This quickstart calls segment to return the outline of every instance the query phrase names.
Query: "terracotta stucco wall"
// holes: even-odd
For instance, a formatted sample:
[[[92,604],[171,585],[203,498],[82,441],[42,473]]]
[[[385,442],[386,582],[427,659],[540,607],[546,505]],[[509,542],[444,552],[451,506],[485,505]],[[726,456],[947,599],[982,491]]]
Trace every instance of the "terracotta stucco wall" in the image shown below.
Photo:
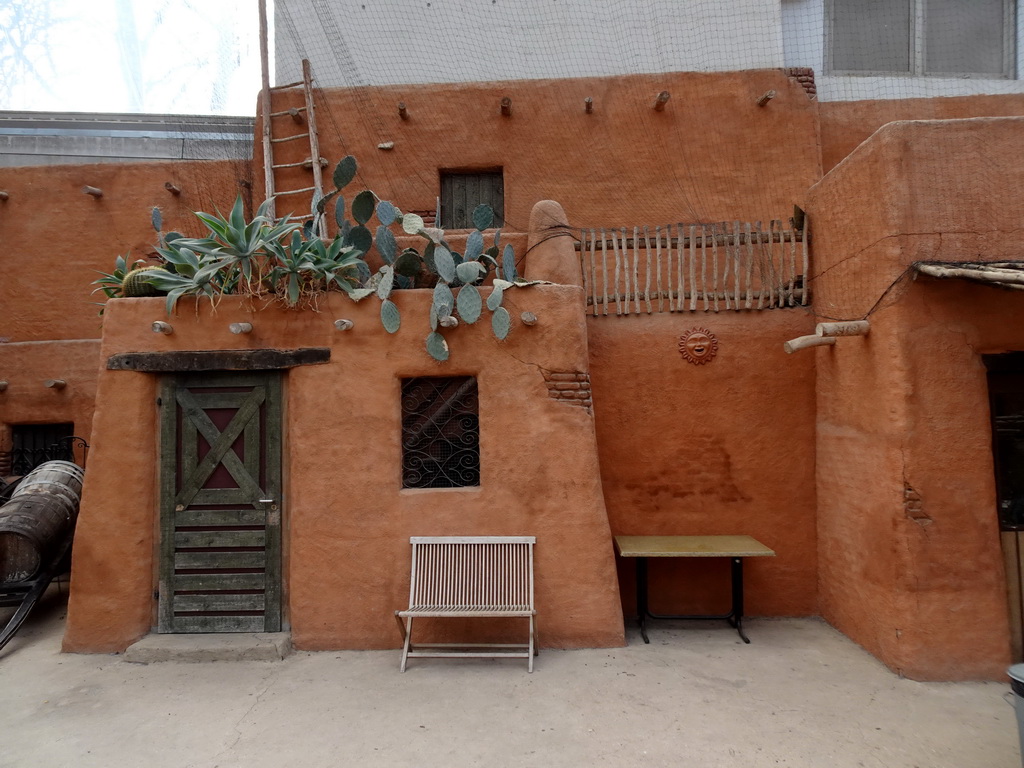
[[[814,471],[814,356],[787,357],[781,348],[784,340],[811,332],[813,321],[803,309],[791,309],[742,313],[668,314],[626,318],[602,317],[588,319],[592,373],[602,477],[614,534],[749,534],[776,550],[777,558],[752,558],[746,564],[747,610],[752,615],[805,615],[817,613]],[[652,567],[653,608],[661,612],[719,612],[729,601],[726,563],[664,563]],[[680,336],[692,327],[708,328],[720,344],[714,361],[704,365],[689,364],[678,351]],[[634,575],[631,562],[620,571],[624,603],[632,611]]]
[[[1024,119],[980,118],[971,120],[909,122],[886,125],[811,190],[809,203],[816,253],[815,309],[823,319],[856,319],[871,313],[869,336],[840,339],[834,347],[815,350],[817,365],[817,474],[820,601],[823,616],[895,669],[919,679],[968,679],[1000,676],[1009,659],[1004,580],[999,545],[982,353],[1024,348],[1019,297],[994,290],[911,282],[907,268],[916,260],[994,260],[1020,257],[1023,171],[1003,160],[1015,153]],[[957,157],[957,172],[950,173],[950,157]],[[921,498],[920,508],[906,501]]]
[[[525,233],[532,204],[545,198],[560,201],[574,226],[615,226],[686,221],[765,220],[789,215],[820,175],[817,139],[817,108],[797,81],[777,69],[719,73],[691,73],[489,83],[325,89],[317,110],[321,154],[334,165],[344,154],[355,154],[361,170],[345,197],[367,187],[406,210],[434,210],[439,190],[439,169],[504,169],[506,229]],[[310,154],[302,140],[276,145],[275,162],[300,162]],[[311,171],[297,169],[277,174],[279,188],[298,189],[310,185]],[[301,89],[274,93],[274,111],[303,105]],[[287,116],[274,119],[275,137],[301,131]],[[667,89],[672,97],[662,113],[651,109],[657,93]],[[280,212],[305,209],[295,196],[279,203]],[[512,99],[512,116],[502,117],[499,106],[503,96]],[[764,108],[755,103],[769,89],[778,93]],[[400,101],[407,105],[408,120],[401,120],[396,107]],[[593,98],[593,114],[583,111],[586,97]],[[379,143],[394,142],[392,151],[378,150]]]
[[[10,450],[11,424],[74,423],[74,434],[88,440],[90,436],[96,390],[96,371],[99,361],[99,339],[74,341],[30,342],[0,344],[0,377],[7,382],[7,387],[0,395],[0,450]],[[58,378],[66,382],[64,389],[46,388],[45,381]]]
[[[226,161],[180,162],[80,165],[6,168],[0,174],[0,187],[8,192],[8,199],[0,203],[0,232],[6,276],[0,285],[0,305],[6,309],[0,335],[14,342],[65,339],[100,338],[101,325],[96,304],[103,294],[91,294],[98,271],[112,272],[116,256],[130,253],[133,258],[145,258],[153,252],[157,237],[151,223],[151,208],[161,208],[164,230],[199,235],[201,224],[190,214],[194,210],[229,209],[237,194],[245,191],[238,181],[248,176],[248,164]],[[98,200],[81,192],[85,184],[104,191]],[[167,181],[177,186],[182,192],[177,197],[163,187]]]
[[[530,209],[539,198],[558,200],[572,226],[604,226],[786,217],[819,177],[817,108],[797,81],[776,70],[710,74],[689,73],[571,80],[327,90],[318,113],[322,154],[333,162],[348,152],[357,156],[362,171],[345,195],[367,186],[405,209],[434,209],[441,169],[503,168],[507,230],[526,232]],[[813,323],[803,310],[717,315],[701,313],[587,320],[605,498],[615,533],[752,533],[779,549],[778,559],[750,564],[750,612],[771,615],[809,614],[816,610],[813,462],[813,369],[809,360],[787,360],[780,347],[784,340],[808,332]],[[685,600],[715,609],[728,585],[713,572],[718,563],[667,566],[656,588],[670,603]],[[684,363],[677,348],[679,334],[698,324],[722,335],[719,360],[703,368]],[[296,142],[284,144],[278,162],[299,162],[306,150]],[[307,186],[310,172],[297,170],[277,179],[288,187]],[[300,92],[275,94],[274,110],[302,104]],[[673,95],[662,113],[650,108],[660,89]],[[632,570],[622,572],[625,604],[632,605]],[[275,135],[286,135],[295,129],[288,117],[275,119]],[[512,117],[502,117],[498,105],[505,95],[512,100]],[[762,109],[756,99],[772,88],[779,94]],[[396,110],[399,100],[407,104],[409,120],[403,121]],[[584,98],[594,98],[594,114],[583,112]],[[381,142],[395,142],[393,151],[377,150]]]
[[[506,343],[496,342],[487,323],[460,327],[449,334],[452,356],[442,367],[423,350],[430,292],[402,291],[392,296],[404,314],[402,330],[390,337],[380,326],[376,300],[356,304],[335,294],[316,311],[290,312],[272,307],[254,313],[232,298],[223,302],[215,314],[182,304],[171,336],[152,335],[148,324],[164,315],[162,299],[117,299],[108,311],[102,355],[149,350],[330,346],[331,364],[296,368],[286,374],[285,461],[285,611],[297,648],[394,648],[400,639],[391,613],[408,599],[409,535],[536,534],[537,598],[541,644],[550,647],[613,646],[624,642],[609,526],[602,497],[592,416],[586,409],[549,398],[543,371],[587,371],[588,361],[580,288],[549,286],[515,292],[515,307],[538,314],[536,327],[516,326]],[[102,371],[94,430],[96,447],[87,477],[74,556],[73,591],[64,648],[75,651],[117,651],[148,631],[152,622],[156,506],[156,375]],[[433,375],[476,375],[480,384],[481,486],[450,490],[401,490],[400,378]],[[254,333],[239,337],[228,332],[229,322],[251,320]],[[331,325],[339,316],[354,319],[355,329],[341,333]],[[131,482],[124,481],[126,462],[135,468]]]
[[[990,116],[1024,116],[1024,94],[984,95],[959,97],[822,102],[819,107],[822,165],[824,172],[828,172],[880,127],[889,122],[910,120],[951,119]]]
[[[116,255],[130,253],[133,258],[147,258],[157,238],[150,221],[153,206],[162,209],[164,229],[199,234],[191,210],[215,205],[227,209],[240,190],[239,179],[248,174],[248,162],[177,162],[115,165],[83,165],[5,168],[0,176],[0,185],[9,195],[0,205],[0,240],[6,277],[0,284],[0,304],[4,309],[0,330],[0,365],[10,385],[0,396],[0,431],[9,436],[10,424],[75,422],[75,433],[89,440],[97,381],[98,354],[102,323],[97,303],[105,298],[92,292],[99,272],[112,272]],[[63,377],[69,385],[62,391],[43,388],[43,380]],[[103,196],[97,200],[81,191],[86,184],[103,190]],[[182,192],[177,197],[164,188],[165,181],[175,184]]]

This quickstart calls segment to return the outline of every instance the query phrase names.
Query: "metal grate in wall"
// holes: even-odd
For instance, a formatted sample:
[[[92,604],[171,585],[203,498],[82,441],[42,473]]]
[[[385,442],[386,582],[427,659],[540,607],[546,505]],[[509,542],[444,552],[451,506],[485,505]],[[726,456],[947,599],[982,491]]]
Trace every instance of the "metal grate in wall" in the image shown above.
[[[477,380],[473,377],[419,377],[402,380],[402,460],[403,488],[451,488],[480,485],[479,417]]]

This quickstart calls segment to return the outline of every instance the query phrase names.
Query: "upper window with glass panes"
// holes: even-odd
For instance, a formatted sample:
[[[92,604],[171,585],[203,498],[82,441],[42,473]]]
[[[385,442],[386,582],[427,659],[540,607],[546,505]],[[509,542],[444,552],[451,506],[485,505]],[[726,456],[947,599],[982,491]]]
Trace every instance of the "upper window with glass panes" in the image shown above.
[[[828,68],[832,74],[888,75],[893,74],[950,77],[1014,78],[1015,16],[1015,0],[826,0],[826,24]]]

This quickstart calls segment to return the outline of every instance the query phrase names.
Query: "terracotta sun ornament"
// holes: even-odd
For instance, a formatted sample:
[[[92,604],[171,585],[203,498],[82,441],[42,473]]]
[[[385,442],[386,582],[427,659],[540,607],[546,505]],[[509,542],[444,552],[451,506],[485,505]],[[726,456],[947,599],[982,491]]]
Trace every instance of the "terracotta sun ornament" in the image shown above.
[[[680,353],[686,361],[698,365],[702,365],[711,361],[717,353],[718,345],[718,340],[710,331],[704,328],[693,328],[688,330],[680,337],[679,346]]]

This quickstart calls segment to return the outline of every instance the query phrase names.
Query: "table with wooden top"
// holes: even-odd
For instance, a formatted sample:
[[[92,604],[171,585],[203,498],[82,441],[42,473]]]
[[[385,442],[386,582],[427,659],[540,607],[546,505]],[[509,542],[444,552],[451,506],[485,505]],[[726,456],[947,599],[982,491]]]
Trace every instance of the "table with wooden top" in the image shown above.
[[[743,632],[742,621],[744,606],[743,575],[743,559],[749,557],[776,556],[774,551],[749,535],[706,535],[702,536],[614,536],[616,547],[621,557],[635,558],[638,621],[644,642],[650,643],[646,630],[646,619],[695,620],[726,620],[735,628],[745,643],[751,642]],[[701,614],[673,615],[652,613],[649,608],[648,579],[648,558],[691,558],[698,557],[731,558],[731,581],[732,603],[729,613],[711,615]]]

